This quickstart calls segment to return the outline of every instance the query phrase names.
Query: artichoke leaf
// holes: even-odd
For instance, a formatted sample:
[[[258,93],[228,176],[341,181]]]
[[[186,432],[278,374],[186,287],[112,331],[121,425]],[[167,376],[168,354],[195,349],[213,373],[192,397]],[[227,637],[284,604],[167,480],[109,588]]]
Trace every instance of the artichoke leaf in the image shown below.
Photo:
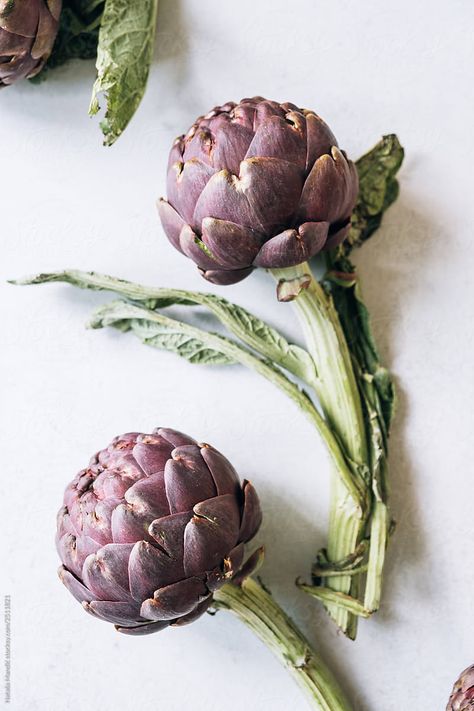
[[[214,294],[169,288],[148,287],[125,280],[95,272],[88,272],[77,270],[65,270],[57,272],[43,273],[11,282],[18,284],[37,284],[53,282],[64,282],[80,288],[100,291],[105,290],[114,292],[130,301],[152,310],[162,309],[173,305],[184,306],[201,306],[206,308],[237,338],[265,358],[270,360],[306,382],[312,382],[316,376],[314,363],[307,351],[299,346],[289,343],[280,332],[242,307]]]
[[[404,150],[395,134],[390,134],[385,136],[368,152],[359,159],[356,163],[359,179],[359,193],[358,200],[351,219],[351,228],[347,238],[339,249],[339,254],[349,255],[355,246],[361,246],[380,226],[384,212],[397,199],[399,190],[398,183],[395,177],[402,163],[404,156]]]
[[[105,116],[101,124],[105,145],[112,145],[125,129],[138,107],[144,94],[153,54],[158,0],[106,0],[99,33],[96,64],[98,75],[93,88],[89,113],[94,116],[99,110],[99,95],[103,95],[106,102]]]
[[[96,310],[89,324],[90,328],[114,327],[123,332],[132,331],[144,344],[174,353],[194,364],[207,365],[227,365],[237,362],[230,355],[206,342],[212,335],[205,331],[191,327],[174,319],[163,317],[157,319],[149,318],[156,314],[121,301],[114,301]]]
[[[310,382],[316,377],[315,366],[311,357],[305,349],[297,345],[289,343],[282,334],[267,323],[242,307],[215,295],[208,295],[207,305],[217,318],[235,335],[263,355],[289,371],[306,382]]]

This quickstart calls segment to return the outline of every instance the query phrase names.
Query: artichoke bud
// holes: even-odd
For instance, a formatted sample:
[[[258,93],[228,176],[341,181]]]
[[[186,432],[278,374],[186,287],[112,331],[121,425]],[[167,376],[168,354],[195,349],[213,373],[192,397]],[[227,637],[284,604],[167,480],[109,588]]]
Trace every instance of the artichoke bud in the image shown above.
[[[115,438],[110,446],[95,455],[85,470],[81,471],[67,487],[58,517],[56,544],[62,564],[58,574],[65,586],[92,616],[115,624],[119,631],[129,634],[146,634],[191,622],[205,612],[212,603],[213,593],[234,577],[238,585],[259,563],[261,552],[244,563],[244,544],[254,536],[261,524],[261,511],[258,497],[251,483],[241,482],[231,463],[216,450],[172,429],[158,428],[150,435],[130,433]]]
[[[355,166],[338,147],[336,139],[326,123],[315,113],[288,103],[279,103],[255,97],[217,107],[197,119],[189,131],[174,142],[170,153],[167,177],[168,199],[158,201],[158,210],[166,235],[175,248],[194,261],[206,279],[216,284],[232,284],[244,279],[255,267],[284,268],[300,264],[321,251],[333,248],[343,241],[349,232],[351,215],[358,195],[358,176]]]

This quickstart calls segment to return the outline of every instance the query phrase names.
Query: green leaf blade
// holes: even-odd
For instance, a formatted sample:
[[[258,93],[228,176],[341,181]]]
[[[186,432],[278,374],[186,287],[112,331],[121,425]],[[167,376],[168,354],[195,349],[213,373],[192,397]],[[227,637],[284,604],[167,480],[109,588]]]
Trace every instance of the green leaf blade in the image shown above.
[[[99,95],[103,94],[106,101],[106,113],[101,125],[104,136],[104,144],[109,146],[113,144],[125,129],[139,105],[144,94],[153,53],[158,0],[107,0],[102,19],[98,42],[97,63],[98,76],[94,85],[89,112],[93,116],[99,111]]]
[[[281,333],[259,318],[245,309],[220,297],[212,295],[207,295],[206,304],[214,314],[231,332],[252,348],[306,382],[311,382],[316,376],[314,363],[310,355],[304,348],[288,342]]]
[[[383,215],[386,210],[397,198],[399,189],[396,175],[402,163],[404,156],[404,150],[395,134],[390,134],[385,136],[367,153],[356,162],[359,179],[359,194],[358,201],[352,216],[350,233],[339,252],[348,256],[355,246],[361,246],[380,226]]]

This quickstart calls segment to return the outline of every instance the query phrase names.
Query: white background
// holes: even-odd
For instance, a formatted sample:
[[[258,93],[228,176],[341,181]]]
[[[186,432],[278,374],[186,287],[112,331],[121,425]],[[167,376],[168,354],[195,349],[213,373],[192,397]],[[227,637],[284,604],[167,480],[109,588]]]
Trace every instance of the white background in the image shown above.
[[[161,0],[156,56],[145,100],[128,130],[113,149],[102,148],[97,121],[86,116],[94,69],[91,63],[73,63],[51,75],[45,85],[9,87],[0,93],[2,402],[1,589],[12,597],[12,711],[65,711],[149,709],[306,709],[302,694],[264,646],[230,616],[205,617],[188,628],[137,639],[117,635],[112,627],[89,618],[56,580],[55,517],[65,484],[114,434],[162,425],[177,427],[220,448],[259,488],[266,522],[258,538],[269,550],[263,577],[337,673],[358,711],[443,710],[456,674],[473,661],[473,384],[473,173],[472,4],[469,0],[336,2],[327,0],[266,1]],[[6,278],[69,266],[102,271],[150,284],[214,290],[262,315],[294,339],[300,337],[289,306],[276,303],[272,279],[262,271],[234,287],[212,289],[166,241],[155,215],[154,199],[164,192],[165,164],[172,139],[212,105],[255,94],[316,109],[330,123],[341,144],[354,159],[371,147],[383,133],[397,132],[406,150],[399,201],[386,216],[382,231],[356,256],[382,356],[398,378],[399,406],[391,443],[392,504],[398,527],[389,553],[382,610],[374,619],[362,623],[356,644],[340,637],[320,607],[292,586],[297,574],[307,578],[314,551],[325,542],[328,501],[328,463],[322,446],[298,410],[275,387],[240,367],[204,369],[143,346],[131,336],[82,328],[93,307],[110,297],[58,285],[22,288],[5,285]]]

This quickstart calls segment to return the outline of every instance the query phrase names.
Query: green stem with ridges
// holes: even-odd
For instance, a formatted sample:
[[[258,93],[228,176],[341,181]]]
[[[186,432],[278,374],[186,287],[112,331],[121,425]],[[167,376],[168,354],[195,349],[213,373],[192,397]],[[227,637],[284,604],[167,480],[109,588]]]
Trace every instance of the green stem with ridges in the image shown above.
[[[387,507],[385,503],[381,501],[377,501],[374,506],[374,510],[371,515],[370,542],[368,568],[364,600],[364,607],[372,612],[378,611],[381,599],[383,570],[388,537],[389,523],[389,516]]]
[[[308,275],[311,279],[292,302],[296,310],[302,327],[308,350],[314,359],[318,376],[313,385],[327,419],[362,478],[368,479],[368,457],[365,426],[361,400],[349,350],[332,298],[313,277],[310,267],[306,262],[295,267],[270,270],[277,280],[304,280]],[[334,467],[331,491],[331,508],[327,551],[329,559],[333,561],[340,560],[353,552],[364,535],[367,521],[366,506],[364,515],[356,509],[348,488],[342,481],[339,472]],[[348,637],[355,638],[358,618],[347,609],[330,603],[326,605],[329,613]],[[328,582],[328,587],[353,598],[358,598],[361,576],[332,576]]]
[[[299,584],[299,588],[313,597],[322,601],[325,605],[329,604],[333,605],[342,610],[349,612],[354,616],[368,618],[371,614],[358,599],[352,597],[341,592],[335,591],[326,586],[312,586],[303,584]]]
[[[215,608],[229,610],[258,636],[288,670],[305,693],[313,708],[323,711],[350,711],[351,707],[332,674],[316,654],[305,637],[267,591],[254,579],[248,578],[239,586],[229,582],[214,594]]]

